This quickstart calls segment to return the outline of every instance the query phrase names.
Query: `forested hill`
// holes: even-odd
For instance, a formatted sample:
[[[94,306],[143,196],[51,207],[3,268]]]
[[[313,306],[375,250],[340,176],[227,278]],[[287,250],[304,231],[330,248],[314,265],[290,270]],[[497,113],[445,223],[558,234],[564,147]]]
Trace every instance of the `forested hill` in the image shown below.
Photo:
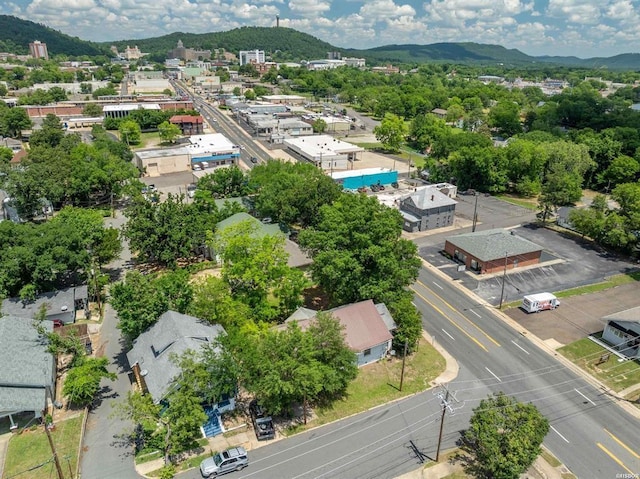
[[[511,63],[535,63],[536,58],[527,55],[515,49],[510,50],[498,45],[471,43],[434,43],[436,44],[423,45],[411,44],[382,46],[359,52],[355,49],[353,53],[361,53],[381,61],[412,63],[419,63],[427,61],[442,61],[494,63],[498,62]]]
[[[74,57],[86,55],[91,56],[104,54],[107,50],[97,44],[67,35],[43,25],[11,16],[0,15],[0,51],[21,54],[29,54],[29,43],[38,40],[47,44],[49,55],[63,54]]]
[[[241,27],[230,31],[199,34],[177,32],[156,38],[118,41],[109,43],[117,46],[120,51],[128,45],[137,45],[141,51],[151,53],[155,60],[165,59],[168,51],[175,48],[178,40],[182,40],[185,47],[190,48],[212,50],[222,48],[237,55],[237,51],[259,49],[275,56],[279,61],[326,58],[327,52],[340,50],[330,44],[305,33],[290,28],[256,27]]]
[[[220,48],[237,54],[239,50],[261,49],[277,61],[295,61],[326,58],[327,52],[336,50],[346,56],[365,57],[369,64],[393,63],[414,64],[429,62],[499,64],[506,66],[523,66],[550,63],[574,67],[640,70],[640,53],[628,53],[606,58],[591,58],[583,59],[575,57],[546,56],[534,57],[515,49],[508,49],[502,46],[467,42],[461,43],[437,43],[426,45],[408,44],[383,46],[365,50],[345,49],[334,46],[313,36],[290,28],[278,27],[242,27],[228,31],[199,34],[175,32],[160,37],[99,43],[88,42],[62,33],[45,26],[11,16],[0,15],[0,51],[24,54],[28,53],[28,43],[37,40],[45,42],[51,55],[60,54],[71,56],[109,54],[109,46],[116,45],[121,52],[127,46],[137,45],[143,52],[150,53],[148,60],[163,62],[168,51],[174,48],[180,39],[187,48],[216,50]]]

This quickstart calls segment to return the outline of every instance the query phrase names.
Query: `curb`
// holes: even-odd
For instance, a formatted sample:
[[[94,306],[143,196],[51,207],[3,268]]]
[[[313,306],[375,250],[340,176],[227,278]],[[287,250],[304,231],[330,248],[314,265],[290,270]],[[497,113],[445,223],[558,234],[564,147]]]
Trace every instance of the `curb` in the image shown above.
[[[548,345],[541,339],[516,322],[502,311],[488,303],[473,292],[463,287],[438,269],[422,258],[423,267],[433,272],[463,293],[486,308],[495,312],[500,319],[513,330],[528,339],[540,349],[552,357],[596,388],[602,391],[613,400],[619,406],[633,416],[640,419],[640,409],[635,407],[610,388],[556,351]]]

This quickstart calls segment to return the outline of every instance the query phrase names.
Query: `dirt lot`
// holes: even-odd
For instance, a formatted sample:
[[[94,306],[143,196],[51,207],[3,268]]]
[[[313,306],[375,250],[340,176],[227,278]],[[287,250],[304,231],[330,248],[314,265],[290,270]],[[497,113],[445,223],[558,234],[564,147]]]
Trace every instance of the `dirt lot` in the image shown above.
[[[601,318],[611,314],[638,306],[638,283],[633,283],[616,287],[605,291],[561,299],[561,306],[555,310],[529,314],[518,308],[508,309],[506,313],[530,332],[543,340],[553,339],[562,345],[568,344],[603,329],[604,323]]]

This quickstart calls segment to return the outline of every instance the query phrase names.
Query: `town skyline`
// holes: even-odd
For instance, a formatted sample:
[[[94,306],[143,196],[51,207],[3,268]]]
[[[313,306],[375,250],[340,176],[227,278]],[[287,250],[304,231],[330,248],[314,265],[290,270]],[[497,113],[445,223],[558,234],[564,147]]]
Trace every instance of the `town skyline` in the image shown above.
[[[584,58],[632,53],[640,38],[637,28],[640,18],[640,0],[575,1],[571,0],[431,0],[424,2],[416,0],[375,0],[371,1],[353,0],[339,2],[331,0],[259,0],[251,2],[236,0],[222,0],[215,2],[200,0],[163,0],[135,2],[128,0],[15,0],[0,5],[0,14],[12,15],[39,23],[84,40],[100,42],[146,39],[177,32],[190,33],[207,33],[230,30],[244,26],[277,26],[286,27],[310,34],[337,47],[364,49],[393,44],[428,44],[444,42],[473,42],[499,45],[535,56],[551,55],[574,56]]]

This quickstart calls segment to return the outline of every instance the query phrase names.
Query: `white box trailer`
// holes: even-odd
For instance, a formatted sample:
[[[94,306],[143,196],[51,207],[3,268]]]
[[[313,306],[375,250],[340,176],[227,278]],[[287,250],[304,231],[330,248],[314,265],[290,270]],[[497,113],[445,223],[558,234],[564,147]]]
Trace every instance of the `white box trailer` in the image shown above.
[[[541,293],[524,296],[521,308],[528,313],[538,312],[545,310],[551,310],[556,308],[560,305],[560,301],[552,293],[544,292],[546,293]]]

